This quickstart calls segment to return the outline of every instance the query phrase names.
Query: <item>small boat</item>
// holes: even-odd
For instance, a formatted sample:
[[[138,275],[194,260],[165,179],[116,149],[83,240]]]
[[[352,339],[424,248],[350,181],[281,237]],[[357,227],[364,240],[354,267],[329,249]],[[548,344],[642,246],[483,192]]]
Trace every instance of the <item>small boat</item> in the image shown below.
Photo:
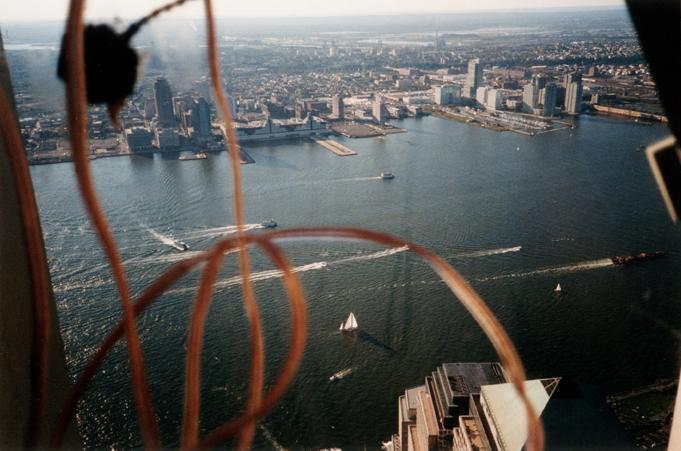
[[[562,290],[560,283],[558,283],[554,290],[554,292],[561,292]]]
[[[394,179],[395,177],[395,175],[393,173],[389,172],[381,172],[380,177],[382,178],[380,179],[387,180]]]
[[[278,224],[272,219],[268,219],[270,220],[263,221],[260,225],[264,228],[276,228]]]
[[[171,244],[170,245],[177,250],[183,252],[189,250],[189,246],[185,243],[183,241],[177,240],[173,240]]]
[[[342,322],[341,323],[339,329],[342,332],[352,332],[358,329],[358,324],[354,315],[355,314],[351,312],[348,317],[346,321]]]
[[[611,257],[611,261],[616,265],[623,265],[628,264],[633,262],[663,257],[665,252],[657,251],[655,252],[642,252],[638,254],[632,255],[626,255]]]
[[[331,376],[330,376],[329,380],[333,382],[339,380],[352,373],[353,372],[353,368],[347,368],[337,372]]]
[[[188,155],[181,155],[178,159],[182,161],[197,160],[201,160],[209,158],[205,152],[197,152],[199,153]]]

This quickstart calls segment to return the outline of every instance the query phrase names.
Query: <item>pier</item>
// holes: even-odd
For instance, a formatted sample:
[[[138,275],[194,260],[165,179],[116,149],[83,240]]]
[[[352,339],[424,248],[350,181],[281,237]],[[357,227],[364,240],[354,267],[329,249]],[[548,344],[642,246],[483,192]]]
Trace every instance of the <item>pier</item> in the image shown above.
[[[357,155],[356,152],[341,144],[335,141],[329,139],[321,138],[312,138],[314,142],[329,150],[335,154],[340,156],[344,156]]]

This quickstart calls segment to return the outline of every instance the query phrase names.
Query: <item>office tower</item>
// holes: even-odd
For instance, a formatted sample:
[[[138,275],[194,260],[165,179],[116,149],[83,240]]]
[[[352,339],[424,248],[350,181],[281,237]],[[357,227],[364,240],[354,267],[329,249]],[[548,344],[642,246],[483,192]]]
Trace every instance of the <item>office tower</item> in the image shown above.
[[[211,125],[210,108],[205,98],[201,97],[193,103],[192,116],[194,129],[194,133],[200,136],[210,136],[211,132]]]
[[[334,117],[340,120],[344,119],[345,115],[344,110],[343,96],[337,94],[333,96],[332,105],[332,113]]]
[[[398,400],[398,429],[389,442],[388,449],[404,451],[413,450],[438,450],[465,451],[478,450],[521,451],[527,439],[527,427],[526,408],[513,385],[507,381],[505,371],[499,363],[444,363],[428,376],[426,376],[424,385],[408,388]],[[558,386],[560,378],[550,378],[524,381],[524,388],[534,411],[540,416]]]
[[[154,103],[152,99],[148,97],[144,97],[144,119],[148,121],[149,121],[154,118],[155,112],[155,107]]]
[[[554,116],[557,100],[557,85],[554,83],[547,83],[544,89],[543,104],[543,108],[542,115],[548,117]]]
[[[482,67],[479,59],[471,59],[468,64],[468,70],[466,80],[464,85],[464,89],[463,96],[465,97],[474,99],[476,95],[477,88],[481,85],[482,81]]]
[[[502,98],[501,91],[497,89],[488,89],[487,96],[485,105],[487,109],[494,110],[498,110],[501,106]]]
[[[525,85],[523,89],[523,95],[522,110],[525,112],[532,113],[538,104],[539,90],[535,84],[531,83]]]
[[[172,94],[170,87],[166,79],[160,78],[155,81],[153,88],[154,94],[154,100],[156,109],[156,113],[159,123],[166,124],[172,124],[174,121]]]
[[[449,84],[447,85],[435,86],[433,89],[434,102],[438,105],[446,105],[455,104],[459,103],[461,95],[461,87],[457,85]]]
[[[381,96],[377,94],[373,103],[372,116],[377,123],[382,124],[386,121],[387,114],[387,110]]]
[[[583,91],[581,79],[581,75],[575,73],[566,75],[565,80],[566,86],[565,109],[566,112],[572,114],[579,114],[581,111],[582,91]]]

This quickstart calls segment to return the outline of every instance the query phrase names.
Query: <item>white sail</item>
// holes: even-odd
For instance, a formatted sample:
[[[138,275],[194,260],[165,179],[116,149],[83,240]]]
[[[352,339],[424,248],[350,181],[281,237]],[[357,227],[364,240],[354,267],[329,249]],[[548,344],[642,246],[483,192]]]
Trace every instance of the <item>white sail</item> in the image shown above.
[[[559,292],[563,290],[562,289],[560,284],[559,282],[554,290],[555,292]]]
[[[358,328],[358,324],[355,317],[353,313],[351,312],[348,318],[345,323],[344,328],[344,330],[350,331],[354,330]]]
[[[340,325],[339,330],[343,331],[344,329],[345,331],[345,326],[344,328],[345,323],[343,322],[341,322]]]

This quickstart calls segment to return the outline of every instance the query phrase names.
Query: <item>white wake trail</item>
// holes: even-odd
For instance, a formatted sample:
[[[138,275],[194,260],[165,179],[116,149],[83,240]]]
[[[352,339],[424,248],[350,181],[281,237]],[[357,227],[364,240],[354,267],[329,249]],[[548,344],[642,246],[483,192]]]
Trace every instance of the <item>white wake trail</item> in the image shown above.
[[[162,234],[151,228],[147,227],[144,229],[156,239],[162,243],[168,245],[172,245],[174,241],[173,239],[167,236]]]
[[[392,248],[365,255],[359,255],[345,258],[333,261],[329,263],[334,265],[344,263],[358,261],[368,260],[372,260],[392,255],[403,252],[408,250],[410,248],[407,246],[402,246],[400,247]]]
[[[547,274],[566,273],[615,266],[611,259],[606,258],[570,265],[541,269],[532,271],[508,274],[484,278],[478,280],[483,282],[486,281],[512,278],[516,278]]]
[[[235,234],[238,230],[237,226],[223,226],[225,227],[220,227],[201,229],[191,232],[186,235],[188,239],[207,238],[214,237],[231,234]],[[244,224],[244,231],[248,231],[262,228],[262,224]]]
[[[522,246],[514,246],[516,247],[501,248],[485,250],[471,252],[467,253],[457,254],[448,258],[473,258],[504,254],[509,253],[519,252],[522,248]]]

